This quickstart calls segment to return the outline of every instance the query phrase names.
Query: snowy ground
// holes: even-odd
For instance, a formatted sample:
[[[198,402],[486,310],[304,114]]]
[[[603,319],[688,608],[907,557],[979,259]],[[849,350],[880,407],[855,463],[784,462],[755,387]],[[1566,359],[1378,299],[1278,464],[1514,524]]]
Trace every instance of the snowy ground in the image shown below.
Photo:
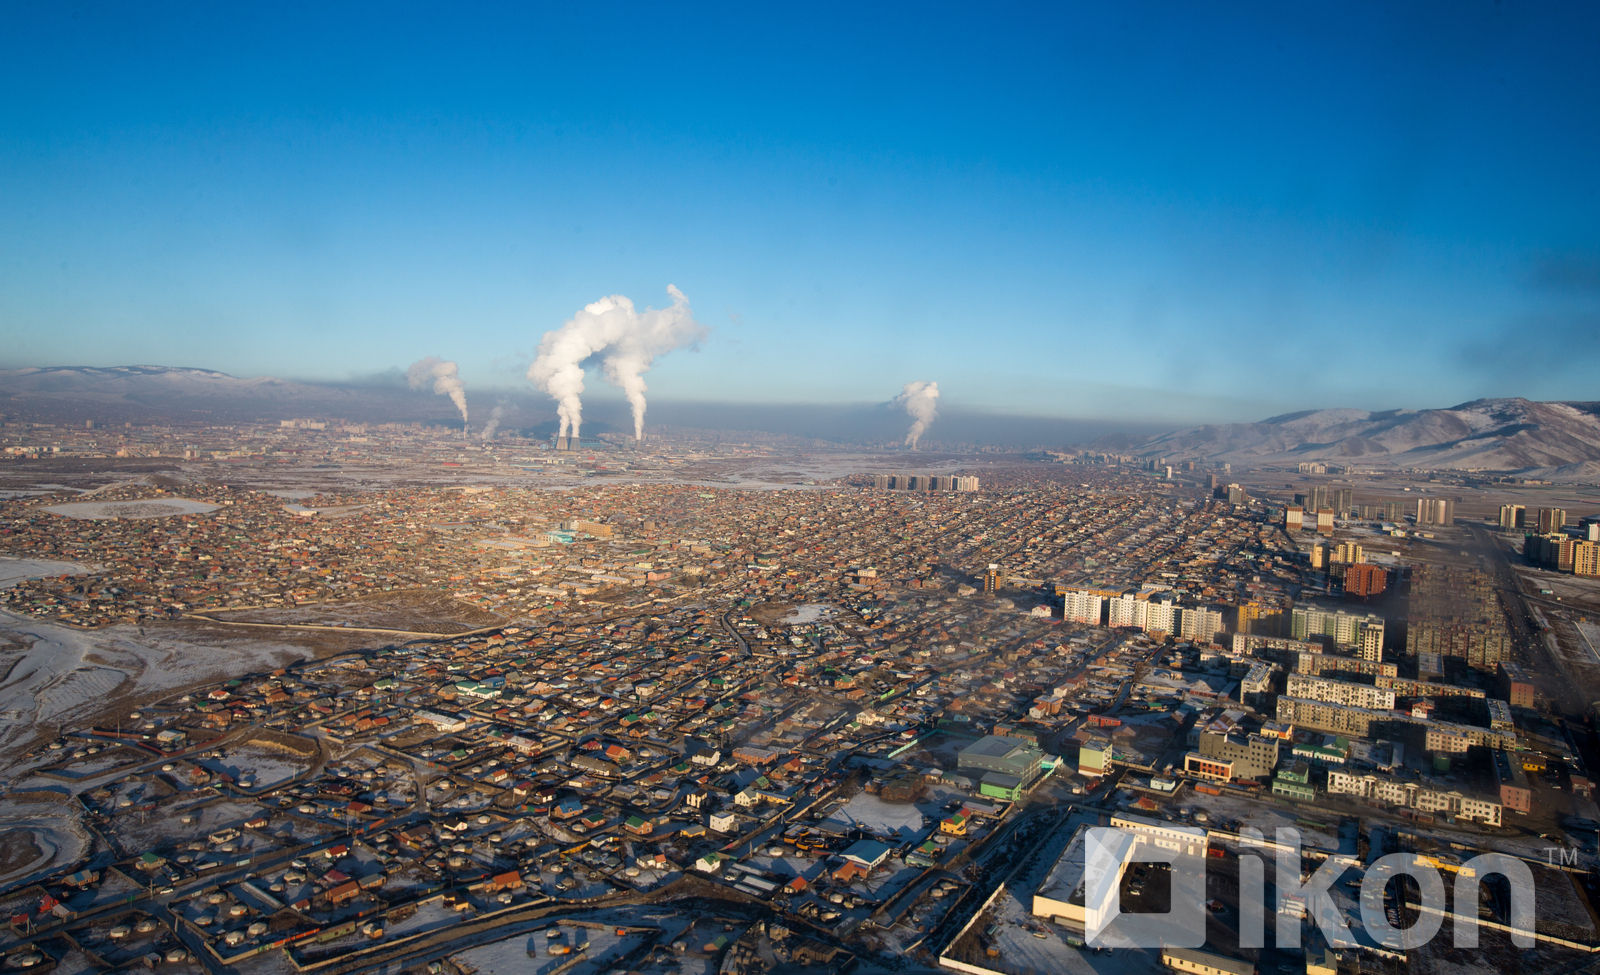
[[[386,925],[386,937],[395,939],[425,931],[435,930],[450,926],[459,922],[460,916],[457,912],[444,906],[440,899],[433,899],[419,906],[411,916],[400,921],[392,921]]]
[[[0,829],[10,840],[25,836],[31,841],[32,848],[29,852],[26,844],[18,843],[17,847],[26,854],[7,861],[0,870],[0,888],[15,886],[54,869],[56,865],[74,862],[89,850],[90,836],[81,824],[78,809],[67,797],[51,793],[11,794],[0,800]]]
[[[1337,833],[1341,813],[1310,808],[1299,810],[1288,807],[1280,807],[1229,796],[1211,796],[1186,790],[1178,800],[1181,808],[1206,813],[1207,822],[1197,824],[1200,828],[1215,827],[1226,821],[1237,821],[1241,828],[1254,828],[1261,831],[1264,836],[1273,837],[1278,829],[1294,829],[1298,831],[1304,848],[1341,852],[1341,841]],[[1325,829],[1314,824],[1327,824]],[[1353,849],[1344,852],[1355,853]]]
[[[0,679],[0,768],[26,760],[25,743],[92,719],[120,702],[156,695],[220,677],[275,668],[288,661],[309,655],[307,649],[268,641],[238,640],[221,645],[214,639],[188,641],[171,635],[151,636],[143,627],[123,625],[88,631],[0,611],[0,637],[9,637],[26,648],[3,657],[6,669]]]
[[[70,518],[88,520],[121,519],[146,519],[188,514],[204,514],[215,510],[219,506],[181,498],[156,498],[131,501],[105,502],[73,502],[46,507],[42,510]]]
[[[224,758],[203,760],[200,764],[228,775],[242,788],[257,789],[272,787],[295,777],[309,766],[309,762],[282,751],[255,745],[246,745],[227,748]]]
[[[628,934],[618,938],[613,928],[580,926],[569,924],[559,924],[458,953],[450,959],[465,971],[494,975],[552,972],[570,962],[574,954],[551,955],[552,946],[564,945],[574,950],[583,960],[569,970],[576,972],[604,972],[614,970],[609,962],[642,943],[645,934]],[[559,937],[549,937],[550,932],[556,932]]]
[[[367,504],[353,504],[318,507],[309,507],[298,504],[292,503],[284,506],[286,511],[290,513],[309,517],[313,516],[326,519],[347,517],[367,508]]]
[[[836,608],[827,604],[803,604],[795,608],[780,621],[790,625],[800,625],[818,622],[832,619],[838,612]]]
[[[1014,889],[1008,886],[1006,892],[997,899],[990,915],[999,925],[995,942],[1000,952],[999,958],[977,962],[998,971],[1020,975],[1136,975],[1164,971],[1157,949],[1124,949],[1101,951],[1075,947],[1067,943],[1065,929],[1033,918],[1030,911],[1032,892],[1026,889]],[[1034,932],[1041,932],[1046,936],[1038,938]]]
[[[0,557],[0,588],[9,587],[25,579],[67,575],[85,574],[95,571],[93,568],[76,563],[58,561],[22,559],[6,557]]]
[[[885,836],[894,835],[903,840],[909,840],[926,832],[928,828],[924,823],[924,811],[916,804],[887,802],[876,796],[863,791],[829,814],[826,821],[846,830],[856,823],[866,829]]]
[[[1595,659],[1596,664],[1600,664],[1600,622],[1589,621],[1573,622],[1589,652]]]

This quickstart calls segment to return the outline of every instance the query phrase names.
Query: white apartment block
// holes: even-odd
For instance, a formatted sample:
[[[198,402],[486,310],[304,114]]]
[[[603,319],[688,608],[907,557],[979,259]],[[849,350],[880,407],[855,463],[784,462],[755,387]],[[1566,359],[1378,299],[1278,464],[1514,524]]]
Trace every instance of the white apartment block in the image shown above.
[[[1113,627],[1136,627],[1142,630],[1146,628],[1148,601],[1131,594],[1112,597],[1109,601],[1109,625]]]
[[[1105,599],[1102,592],[1091,590],[1068,590],[1063,598],[1063,617],[1065,621],[1098,625],[1102,624]]]
[[[1222,615],[1219,611],[1202,607],[1189,607],[1181,609],[1180,624],[1178,634],[1181,639],[1190,640],[1203,643],[1213,643],[1220,632],[1224,631]]]
[[[1350,707],[1381,711],[1394,709],[1395,703],[1395,690],[1371,685],[1312,676],[1295,673],[1288,677],[1286,693],[1289,697],[1320,701]]]
[[[1248,696],[1268,693],[1271,689],[1272,675],[1276,669],[1272,664],[1265,662],[1256,662],[1251,665],[1248,671],[1241,680],[1240,689],[1240,697],[1242,702]]]
[[[1503,808],[1500,802],[1465,795],[1453,790],[1430,789],[1420,783],[1398,781],[1390,776],[1369,774],[1362,775],[1336,770],[1329,770],[1327,793],[1357,796],[1372,802],[1413,809],[1430,814],[1466,819],[1498,827],[1503,823]]]
[[[1145,632],[1151,632],[1158,631],[1170,634],[1176,632],[1176,625],[1177,607],[1171,602],[1149,602],[1146,612]]]

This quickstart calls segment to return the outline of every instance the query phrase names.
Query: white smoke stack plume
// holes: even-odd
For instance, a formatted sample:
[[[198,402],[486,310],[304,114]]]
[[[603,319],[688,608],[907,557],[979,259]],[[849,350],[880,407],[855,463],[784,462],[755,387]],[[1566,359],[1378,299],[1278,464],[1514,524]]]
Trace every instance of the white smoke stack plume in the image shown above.
[[[914,381],[906,384],[899,395],[893,400],[892,405],[902,406],[913,421],[912,425],[905,439],[905,446],[915,450],[921,438],[933,422],[937,414],[937,402],[940,394],[937,383],[932,381]]]
[[[492,410],[490,416],[481,433],[481,439],[486,442],[494,440],[499,426],[506,411],[505,404],[497,404]]]
[[[408,370],[408,383],[412,389],[421,389],[431,381],[434,394],[449,396],[461,416],[464,426],[468,421],[468,412],[463,385],[459,377],[457,363],[430,355],[414,363]]]
[[[560,425],[558,436],[578,439],[581,425],[581,395],[584,390],[584,363],[598,357],[606,379],[623,390],[631,406],[636,439],[642,439],[647,387],[643,377],[658,356],[685,346],[692,346],[705,338],[709,331],[693,319],[687,297],[672,284],[666,288],[672,300],[670,307],[637,312],[630,299],[619,295],[605,297],[585,307],[559,329],[546,332],[526,376],[556,401]]]

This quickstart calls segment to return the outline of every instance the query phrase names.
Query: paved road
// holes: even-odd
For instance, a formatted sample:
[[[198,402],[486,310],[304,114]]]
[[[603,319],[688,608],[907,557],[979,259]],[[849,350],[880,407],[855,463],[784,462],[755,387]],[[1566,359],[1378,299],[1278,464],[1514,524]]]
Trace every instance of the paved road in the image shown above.
[[[1560,675],[1564,679],[1545,682],[1546,688],[1555,690],[1560,709],[1569,714],[1582,715],[1595,695],[1591,681],[1568,666],[1563,656],[1548,643],[1545,634],[1536,632],[1530,624],[1530,605],[1537,603],[1544,609],[1565,614],[1571,608],[1554,601],[1531,596],[1524,591],[1510,561],[1511,555],[1486,527],[1468,524],[1474,548],[1485,560],[1501,594],[1515,655],[1528,663],[1535,672]]]

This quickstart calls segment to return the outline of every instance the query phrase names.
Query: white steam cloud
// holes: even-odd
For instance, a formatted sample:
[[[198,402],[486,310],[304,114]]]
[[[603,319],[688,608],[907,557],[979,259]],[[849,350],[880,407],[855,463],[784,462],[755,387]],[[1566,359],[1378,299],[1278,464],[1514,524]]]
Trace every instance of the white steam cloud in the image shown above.
[[[556,400],[560,426],[558,436],[578,439],[581,422],[581,395],[584,390],[584,364],[597,356],[607,380],[622,389],[632,409],[636,439],[642,439],[647,387],[643,378],[657,356],[702,340],[709,331],[693,319],[687,297],[672,284],[666,288],[672,300],[670,307],[637,312],[631,300],[621,295],[605,297],[585,307],[559,329],[546,332],[526,376]]]
[[[432,390],[435,394],[448,396],[457,408],[465,425],[468,420],[468,412],[463,385],[459,377],[457,364],[452,361],[442,360],[436,356],[428,356],[411,365],[407,374],[409,386],[413,389],[420,389],[432,382]]]
[[[486,442],[494,439],[506,410],[505,404],[497,404],[492,410],[488,420],[481,433],[481,439]]]
[[[914,381],[906,384],[899,395],[892,401],[892,405],[902,406],[913,421],[905,440],[905,445],[915,450],[922,436],[932,424],[937,414],[937,402],[940,394],[937,383],[932,381]]]

